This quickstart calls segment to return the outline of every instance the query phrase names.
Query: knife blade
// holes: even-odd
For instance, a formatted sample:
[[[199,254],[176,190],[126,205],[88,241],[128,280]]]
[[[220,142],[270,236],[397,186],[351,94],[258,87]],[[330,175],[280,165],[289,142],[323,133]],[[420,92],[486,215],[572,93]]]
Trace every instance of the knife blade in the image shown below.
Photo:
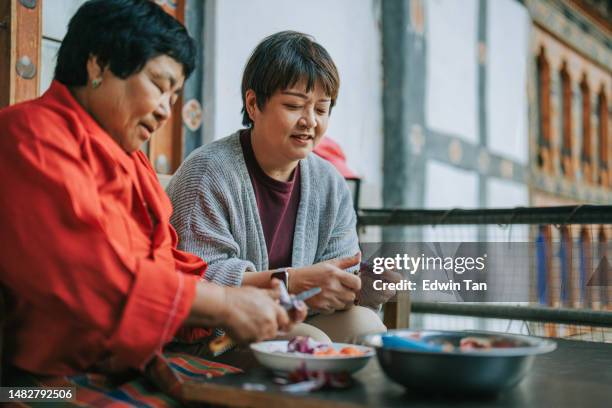
[[[304,301],[319,294],[322,290],[320,287],[315,287],[295,295],[294,299],[300,301]]]
[[[289,295],[288,291],[283,282],[281,282],[280,287],[281,292],[279,301],[281,305],[285,310],[290,311],[296,307],[295,303],[298,301],[304,301],[314,296],[315,296],[321,292],[321,288],[319,287],[312,288],[293,296]]]

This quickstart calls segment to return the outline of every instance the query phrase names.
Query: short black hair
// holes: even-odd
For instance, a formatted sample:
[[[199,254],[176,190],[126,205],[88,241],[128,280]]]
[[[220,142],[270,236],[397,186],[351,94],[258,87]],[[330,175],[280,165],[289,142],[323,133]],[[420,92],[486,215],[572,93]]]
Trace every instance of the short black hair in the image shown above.
[[[320,84],[325,92],[331,99],[330,111],[335,104],[340,86],[339,75],[336,66],[327,51],[310,36],[299,32],[291,31],[282,31],[267,37],[254,49],[245,67],[242,80],[242,102],[243,125],[251,127],[253,123],[246,110],[246,104],[245,95],[247,90],[252,89],[256,95],[257,105],[261,111],[269,99],[277,90],[284,90],[294,85],[301,80],[306,80],[307,92],[312,90],[316,83]]]
[[[195,41],[191,38],[183,25],[151,0],[90,0],[82,5],[69,22],[67,33],[59,48],[55,73],[55,79],[68,86],[83,86],[87,84],[88,77],[86,65],[90,55],[96,56],[101,67],[108,67],[114,75],[124,79],[131,75],[140,71],[149,60],[161,55],[167,55],[182,65],[185,78],[189,76],[195,67],[196,51]]]

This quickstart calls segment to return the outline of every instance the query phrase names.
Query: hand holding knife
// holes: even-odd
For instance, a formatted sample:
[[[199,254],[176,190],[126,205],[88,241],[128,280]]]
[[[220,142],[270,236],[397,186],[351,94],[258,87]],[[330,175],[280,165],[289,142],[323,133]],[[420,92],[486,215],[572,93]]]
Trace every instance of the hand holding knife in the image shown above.
[[[290,295],[283,281],[281,281],[279,286],[280,292],[279,303],[288,312],[297,308],[301,303],[314,296],[315,296],[321,292],[321,288],[317,287],[304,291],[296,295]],[[214,356],[218,356],[232,348],[236,345],[232,339],[226,334],[223,335],[216,338],[209,343],[209,348],[213,355]]]

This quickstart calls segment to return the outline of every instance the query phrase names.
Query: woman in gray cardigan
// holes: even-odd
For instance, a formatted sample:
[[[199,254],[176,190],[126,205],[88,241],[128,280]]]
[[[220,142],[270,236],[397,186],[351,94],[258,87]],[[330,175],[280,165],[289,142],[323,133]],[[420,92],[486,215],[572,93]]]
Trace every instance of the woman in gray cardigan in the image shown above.
[[[331,164],[311,153],[326,131],[330,114],[338,95],[339,79],[336,67],[326,50],[307,35],[286,30],[266,38],[257,46],[246,65],[242,81],[243,123],[248,128],[195,150],[186,160],[171,181],[167,190],[175,209],[171,221],[178,232],[180,249],[199,255],[210,264],[204,278],[222,285],[268,287],[272,277],[283,277],[291,294],[320,286],[323,292],[306,302],[315,313],[290,334],[307,334],[320,340],[351,341],[364,334],[386,330],[379,318],[371,309],[354,305],[360,294],[361,282],[358,276],[360,257],[356,227],[356,217],[347,183]]]

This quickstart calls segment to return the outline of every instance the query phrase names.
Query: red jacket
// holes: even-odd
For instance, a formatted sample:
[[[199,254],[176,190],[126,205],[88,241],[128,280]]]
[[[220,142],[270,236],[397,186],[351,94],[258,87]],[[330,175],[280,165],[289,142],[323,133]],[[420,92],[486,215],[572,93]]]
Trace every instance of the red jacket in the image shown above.
[[[175,333],[188,314],[195,294],[195,285],[206,269],[206,263],[196,256],[176,250],[177,235],[170,224],[171,205],[145,155],[141,151],[126,154],[76,101],[64,85],[54,82],[43,97],[0,110],[0,283],[8,296],[9,311],[3,354],[13,366],[38,374],[59,375],[72,374],[103,366],[113,371],[130,367],[141,368]]]

